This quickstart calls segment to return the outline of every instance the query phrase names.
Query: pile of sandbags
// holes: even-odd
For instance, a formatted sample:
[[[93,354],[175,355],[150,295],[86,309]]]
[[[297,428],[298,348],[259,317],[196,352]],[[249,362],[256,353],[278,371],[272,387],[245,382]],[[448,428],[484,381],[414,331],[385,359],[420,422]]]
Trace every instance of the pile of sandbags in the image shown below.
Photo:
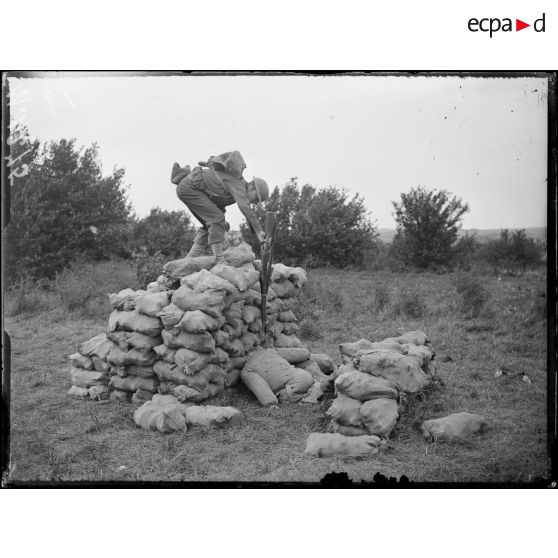
[[[426,335],[419,331],[411,331],[397,337],[388,338],[378,342],[361,339],[352,343],[344,343],[339,346],[344,364],[336,371],[334,384],[336,397],[326,414],[332,418],[330,429],[334,434],[346,437],[365,436],[374,436],[380,439],[388,439],[396,424],[400,411],[401,394],[416,394],[430,384],[432,376],[435,372],[434,358],[435,354]],[[344,443],[339,444],[335,442],[329,449],[307,450],[308,454],[327,455],[335,452],[331,447],[339,448],[337,453],[346,453],[348,446]],[[309,446],[314,447],[314,442]]]
[[[112,344],[105,334],[102,333],[79,345],[77,352],[69,356],[71,366],[70,370],[70,374],[72,385],[68,393],[68,395],[80,398],[90,398],[96,400],[103,400],[109,398],[109,392],[108,388],[110,367],[107,360]]]

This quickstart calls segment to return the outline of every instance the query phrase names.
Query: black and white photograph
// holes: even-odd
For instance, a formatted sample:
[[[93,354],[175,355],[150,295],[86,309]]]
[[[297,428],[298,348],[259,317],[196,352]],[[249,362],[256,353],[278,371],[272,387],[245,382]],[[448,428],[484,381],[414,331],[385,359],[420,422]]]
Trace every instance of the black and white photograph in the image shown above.
[[[12,72],[2,74],[3,126],[3,388],[6,418],[3,484],[15,486],[121,485],[324,486],[347,483],[536,486],[548,484],[553,416],[550,376],[553,308],[548,265],[555,265],[553,231],[547,234],[556,176],[549,176],[550,133],[555,115],[556,75],[546,72],[388,72]]]

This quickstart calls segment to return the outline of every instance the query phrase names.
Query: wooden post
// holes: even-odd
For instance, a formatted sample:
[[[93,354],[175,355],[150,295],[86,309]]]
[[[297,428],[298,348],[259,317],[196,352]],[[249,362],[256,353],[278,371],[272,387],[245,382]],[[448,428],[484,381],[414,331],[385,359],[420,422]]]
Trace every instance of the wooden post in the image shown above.
[[[266,218],[265,229],[266,239],[260,250],[261,264],[260,282],[261,294],[261,313],[262,325],[263,343],[266,348],[268,344],[267,327],[267,295],[272,271],[273,249],[277,224],[277,212],[266,212]]]

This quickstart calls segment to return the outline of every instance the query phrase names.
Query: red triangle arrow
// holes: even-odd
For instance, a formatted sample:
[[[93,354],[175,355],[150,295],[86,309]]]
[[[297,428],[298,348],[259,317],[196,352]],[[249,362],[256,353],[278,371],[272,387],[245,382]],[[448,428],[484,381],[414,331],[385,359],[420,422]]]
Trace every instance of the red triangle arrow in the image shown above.
[[[516,19],[516,31],[519,31],[526,28],[530,26],[531,25],[522,21],[523,20]]]

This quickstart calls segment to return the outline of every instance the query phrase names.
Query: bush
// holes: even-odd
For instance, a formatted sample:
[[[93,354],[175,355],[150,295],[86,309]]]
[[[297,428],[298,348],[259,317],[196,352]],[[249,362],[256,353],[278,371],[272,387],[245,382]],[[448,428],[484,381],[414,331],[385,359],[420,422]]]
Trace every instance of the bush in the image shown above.
[[[404,316],[413,319],[422,317],[425,313],[425,305],[422,296],[417,292],[406,290],[401,290],[392,304],[394,314]]]
[[[458,307],[461,313],[469,317],[479,317],[485,310],[490,297],[489,293],[480,281],[476,278],[469,274],[459,274],[456,278],[454,284],[457,293],[459,297],[458,302]]]
[[[389,288],[385,284],[381,283],[374,286],[373,297],[373,303],[375,311],[382,311],[389,304],[390,300]]]
[[[149,283],[154,281],[162,274],[163,266],[169,259],[159,251],[153,254],[149,254],[146,250],[142,248],[133,253],[132,259],[137,281],[139,283],[140,287],[144,289]]]
[[[277,187],[272,191],[269,198],[257,213],[262,222],[266,211],[277,211],[279,225],[277,230],[274,251],[276,261],[280,261],[289,265],[294,264],[312,268],[330,265],[338,268],[361,267],[365,264],[365,256],[371,251],[376,235],[375,228],[370,219],[362,197],[355,195],[351,197],[345,190],[334,187],[317,189],[309,184],[299,188],[295,177],[281,189]],[[256,250],[257,248],[254,236],[244,224],[241,231]]]
[[[13,316],[28,313],[36,313],[56,308],[59,303],[59,299],[55,294],[48,291],[44,281],[36,281],[30,275],[25,275],[16,280],[5,293],[5,307],[7,316]]]

